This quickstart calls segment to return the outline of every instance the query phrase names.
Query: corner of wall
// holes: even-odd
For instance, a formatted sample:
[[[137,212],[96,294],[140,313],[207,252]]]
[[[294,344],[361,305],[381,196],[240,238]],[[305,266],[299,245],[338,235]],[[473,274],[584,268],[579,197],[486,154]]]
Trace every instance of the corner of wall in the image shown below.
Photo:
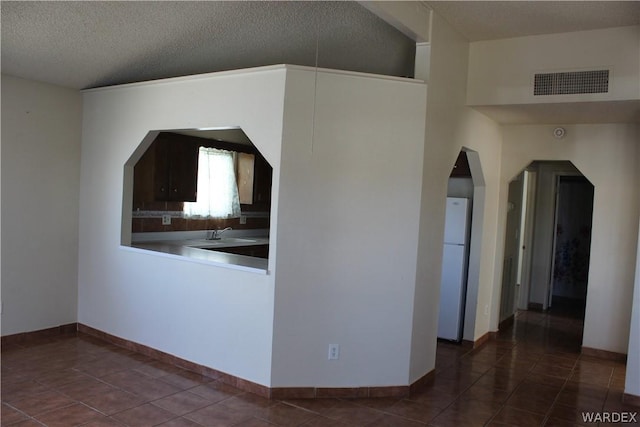
[[[44,329],[77,321],[78,227],[82,99],[79,91],[58,86],[2,75],[2,242],[2,247],[11,249],[2,253],[2,335],[7,335]]]

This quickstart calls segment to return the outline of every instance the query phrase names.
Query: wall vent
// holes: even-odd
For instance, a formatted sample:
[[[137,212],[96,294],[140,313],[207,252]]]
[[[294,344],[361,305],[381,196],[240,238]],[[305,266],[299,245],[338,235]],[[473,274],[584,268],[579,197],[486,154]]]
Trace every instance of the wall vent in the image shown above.
[[[556,73],[543,73],[535,74],[534,81],[534,95],[558,95],[581,94],[608,93],[609,74],[609,70],[594,70],[592,71],[560,72]]]

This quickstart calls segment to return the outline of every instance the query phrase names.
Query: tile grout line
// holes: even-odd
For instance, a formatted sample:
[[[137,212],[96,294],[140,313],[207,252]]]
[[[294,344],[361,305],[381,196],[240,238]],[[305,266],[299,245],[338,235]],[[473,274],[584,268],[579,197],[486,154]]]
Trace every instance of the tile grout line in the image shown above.
[[[541,426],[545,426],[549,420],[557,402],[561,394],[566,387],[571,377],[572,377],[580,359],[579,355],[572,367],[571,371],[569,375],[565,380],[559,391],[553,401],[542,422]]]
[[[106,381],[101,378],[81,370],[74,367],[71,370],[87,376],[87,377],[113,388],[115,390],[123,392],[141,398],[145,402],[130,408],[125,408],[109,414],[85,402],[58,390],[58,387],[52,387],[35,379],[33,381],[46,387],[53,391],[73,400],[73,403],[46,412],[56,411],[71,406],[75,404],[79,404],[89,408],[108,418],[113,419],[113,416],[146,404],[150,404],[160,409],[170,412],[164,408],[153,404],[153,402],[182,392],[190,390],[206,383],[196,385],[187,389],[179,390],[173,393],[158,398],[153,400],[149,400],[118,385]],[[162,378],[172,374],[164,375],[160,377],[154,377],[131,368],[126,368],[118,371],[111,372],[105,376],[121,373],[127,371],[135,371],[149,379],[153,379],[161,381],[167,385],[174,385],[170,383],[162,380]],[[184,414],[180,415],[172,413],[174,416],[171,420],[179,418],[202,409],[202,407]],[[204,407],[206,407],[218,404],[235,396],[229,396],[217,402],[212,402]],[[42,424],[42,423],[33,417],[29,417]],[[77,381],[72,381],[63,385],[70,384]],[[215,378],[212,382],[218,381]]]
[[[517,389],[521,386],[524,381],[524,379],[519,382],[517,386],[513,388],[504,401],[501,405],[499,409],[484,425],[487,426],[491,424],[491,423],[496,417],[507,405],[508,400],[512,397]],[[532,372],[536,365],[538,364],[539,360],[537,360],[529,369],[526,373],[527,375]],[[516,349],[517,345],[517,341],[511,349]],[[522,378],[526,378],[526,376]]]

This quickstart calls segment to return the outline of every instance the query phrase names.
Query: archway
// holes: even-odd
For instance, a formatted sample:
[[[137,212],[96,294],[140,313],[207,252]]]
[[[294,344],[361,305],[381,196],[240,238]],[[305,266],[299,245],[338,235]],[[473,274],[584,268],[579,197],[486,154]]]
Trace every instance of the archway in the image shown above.
[[[461,288],[453,306],[441,298],[439,326],[442,320],[442,314],[448,314],[450,321],[458,319],[458,324],[453,326],[453,335],[442,336],[439,329],[439,338],[454,341],[474,341],[478,299],[480,268],[480,257],[485,199],[485,183],[478,152],[463,147],[458,156],[449,178],[447,194],[448,203],[454,206],[460,202],[464,202],[464,207],[457,209],[464,209],[466,218],[465,225],[466,229],[464,241],[460,243],[464,245],[460,269],[457,273],[447,276],[447,255],[446,247],[448,242],[446,235],[443,262],[443,281],[441,285],[441,296],[445,293],[443,287],[450,286],[452,278],[455,286],[457,281]],[[454,256],[453,261],[455,266],[456,261]],[[448,279],[450,284],[444,283]]]
[[[552,309],[557,313],[583,319],[586,301],[593,204],[593,186],[583,174],[569,161],[534,161],[510,181],[509,188],[500,306],[500,329],[510,322],[518,309],[546,311]]]

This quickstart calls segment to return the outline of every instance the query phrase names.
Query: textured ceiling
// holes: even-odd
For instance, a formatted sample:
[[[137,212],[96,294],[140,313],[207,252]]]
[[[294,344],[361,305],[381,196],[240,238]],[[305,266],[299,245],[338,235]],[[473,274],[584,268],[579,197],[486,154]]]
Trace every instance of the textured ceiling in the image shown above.
[[[636,25],[640,24],[640,1],[539,1],[429,1],[423,2],[441,16],[470,41],[475,41],[588,30],[603,28]]]
[[[2,72],[20,77],[76,88],[86,88],[209,72],[283,63],[323,67],[401,76],[413,76],[414,42],[355,2],[291,2],[207,1],[107,2],[97,1],[75,2],[19,2],[1,1],[2,33]]]
[[[232,1],[92,1],[64,2],[0,1],[2,72],[24,78],[80,89],[225,70],[283,63],[341,69],[399,76],[413,75],[414,42],[358,3],[349,1]],[[424,1],[425,5],[432,8],[467,38],[472,41],[640,24],[640,1]]]

